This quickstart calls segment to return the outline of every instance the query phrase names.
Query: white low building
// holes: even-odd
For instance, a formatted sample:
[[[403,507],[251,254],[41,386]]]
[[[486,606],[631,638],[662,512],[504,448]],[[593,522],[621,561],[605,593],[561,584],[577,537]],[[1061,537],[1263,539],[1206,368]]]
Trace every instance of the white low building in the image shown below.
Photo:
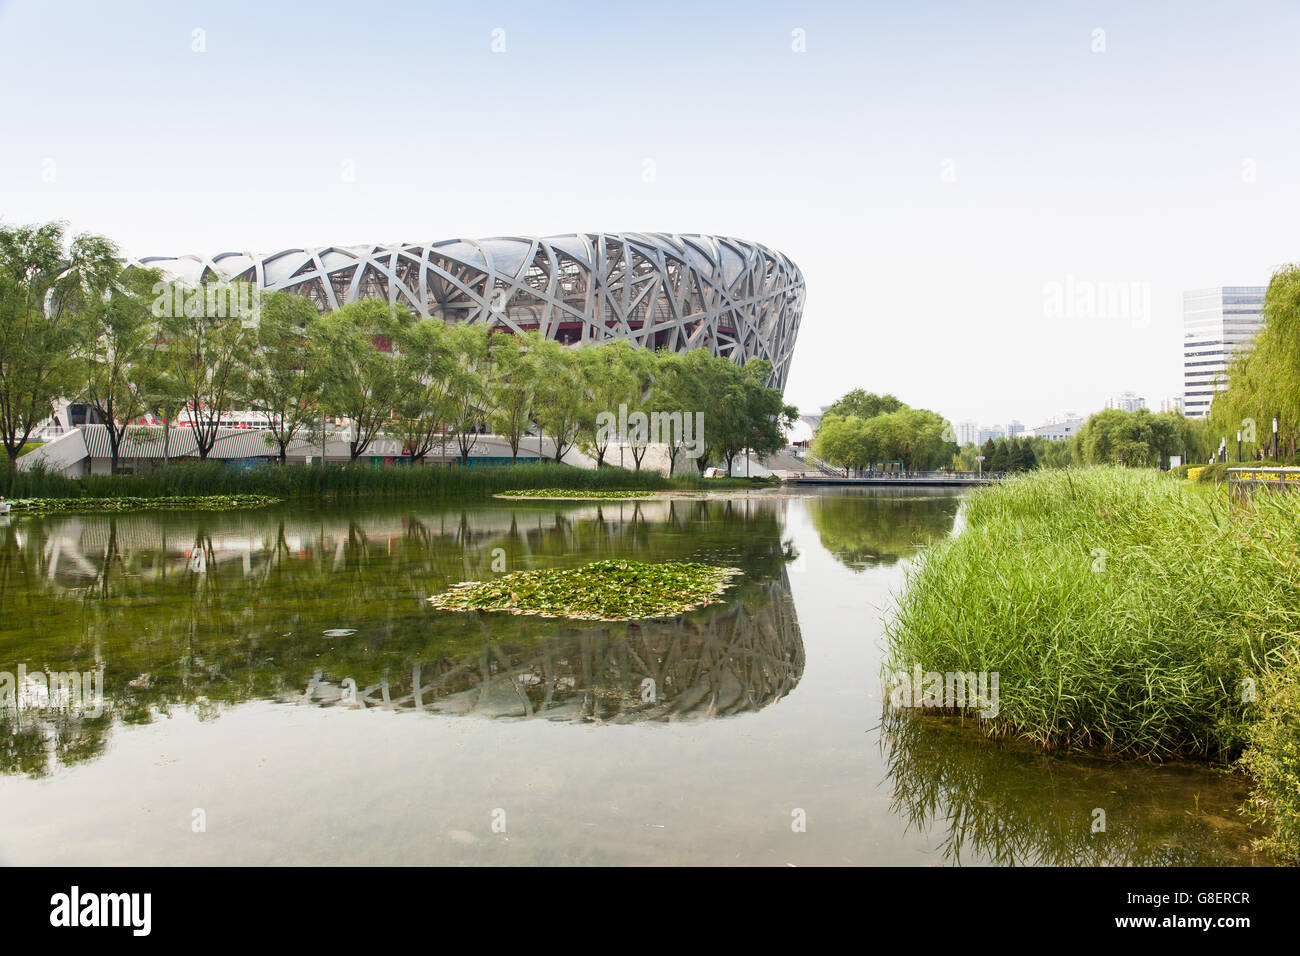
[[[71,477],[111,473],[111,450],[107,428],[102,425],[87,425],[68,429],[18,460],[18,467],[27,470],[39,468]],[[195,461],[200,459],[194,431],[187,428],[164,429],[150,426],[129,428],[119,450],[119,473],[149,472],[171,461]],[[269,433],[254,429],[220,429],[207,458],[234,467],[248,467],[279,460],[278,446],[268,441]],[[286,462],[294,464],[324,460],[331,464],[344,464],[352,459],[349,437],[343,432],[326,440],[323,451],[320,443],[297,439],[287,448]],[[478,435],[470,452],[469,463],[478,467],[508,464],[513,459],[508,442],[496,436]],[[356,461],[374,465],[410,464],[398,439],[381,436],[372,441]],[[427,465],[459,464],[459,450],[455,440],[448,440],[445,453],[439,445],[422,462]],[[538,460],[539,438],[530,435],[522,441],[516,460],[522,462]],[[593,461],[576,449],[568,450],[562,462],[579,467],[593,467]],[[543,439],[540,446],[548,460],[554,456],[554,442]]]
[[[1030,433],[1035,437],[1039,437],[1054,441],[1066,440],[1078,432],[1084,421],[1082,417],[1074,413],[1068,413],[1058,416],[1033,429]]]

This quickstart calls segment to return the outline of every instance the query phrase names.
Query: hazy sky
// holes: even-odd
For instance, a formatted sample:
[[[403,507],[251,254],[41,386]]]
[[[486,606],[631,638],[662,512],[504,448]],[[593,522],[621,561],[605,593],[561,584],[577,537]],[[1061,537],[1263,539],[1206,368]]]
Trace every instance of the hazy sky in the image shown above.
[[[953,418],[1034,425],[1060,410],[1096,410],[1110,393],[1133,388],[1151,404],[1180,391],[1182,291],[1221,284],[1265,284],[1274,266],[1300,258],[1300,6],[1296,2],[1040,3],[578,2],[385,4],[372,2],[0,3],[0,219],[12,223],[65,218],[75,231],[105,232],[133,256],[582,231],[702,232],[753,239],[788,253],[804,270],[809,294],[786,397],[809,412],[854,386],[889,392]],[[1089,293],[1134,291],[1129,313],[1087,306]]]

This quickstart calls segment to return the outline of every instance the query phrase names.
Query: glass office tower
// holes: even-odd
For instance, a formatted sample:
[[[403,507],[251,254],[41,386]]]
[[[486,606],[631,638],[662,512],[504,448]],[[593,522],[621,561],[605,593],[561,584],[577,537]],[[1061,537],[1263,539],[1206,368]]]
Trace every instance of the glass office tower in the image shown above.
[[[1204,418],[1208,413],[1214,392],[1226,387],[1226,371],[1235,351],[1248,345],[1262,324],[1261,310],[1266,286],[1235,286],[1187,291],[1184,296],[1184,414],[1193,418]]]

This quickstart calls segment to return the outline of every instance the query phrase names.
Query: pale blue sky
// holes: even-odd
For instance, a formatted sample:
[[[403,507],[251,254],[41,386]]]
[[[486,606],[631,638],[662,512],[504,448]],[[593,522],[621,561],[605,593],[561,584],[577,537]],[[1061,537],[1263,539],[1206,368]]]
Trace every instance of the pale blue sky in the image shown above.
[[[593,230],[704,232],[751,238],[787,252],[805,270],[809,296],[787,397],[809,411],[859,384],[962,419],[1035,423],[1062,409],[1095,410],[1111,392],[1133,388],[1153,403],[1181,391],[1181,294],[1186,287],[1264,283],[1275,265],[1300,259],[1300,7],[1295,2],[1179,3],[486,3],[69,3],[0,1],[0,218],[13,223],[57,218],[113,237],[132,256]],[[1134,319],[1046,315],[1045,286],[1066,281],[1147,284],[1152,312]],[[793,30],[806,31],[806,53],[792,50]],[[1105,30],[1105,52],[1092,52],[1094,29]],[[504,30],[505,52],[491,51],[496,28]],[[205,52],[194,52],[194,30],[204,30]]]

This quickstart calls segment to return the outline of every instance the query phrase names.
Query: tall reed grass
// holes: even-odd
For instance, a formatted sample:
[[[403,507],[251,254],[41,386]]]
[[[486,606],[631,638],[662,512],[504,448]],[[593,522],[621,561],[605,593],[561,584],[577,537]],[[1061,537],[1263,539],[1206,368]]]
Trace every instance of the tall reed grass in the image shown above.
[[[1000,711],[982,725],[990,733],[1026,736],[1048,747],[1095,746],[1125,757],[1231,759],[1239,754],[1248,724],[1259,717],[1250,691],[1300,635],[1300,495],[1259,495],[1247,505],[1231,505],[1224,488],[1190,485],[1160,473],[1115,467],[1033,473],[972,496],[963,533],[933,547],[918,559],[890,623],[889,669],[898,671],[920,663],[926,671],[997,671],[1000,681]]]
[[[240,471],[216,462],[174,463],[143,475],[98,475],[74,478],[37,471],[12,470],[0,465],[0,495],[9,498],[108,497],[141,497],[258,494],[293,500],[424,497],[449,498],[486,496],[504,491],[530,488],[683,490],[749,487],[759,482],[747,479],[705,479],[693,473],[666,478],[655,472],[638,472],[612,467],[591,470],[550,463],[527,463],[498,468],[424,467],[375,467],[360,464],[343,466],[310,465],[274,466]]]
[[[1300,648],[1289,651],[1284,665],[1266,674],[1260,685],[1261,717],[1249,727],[1249,746],[1240,762],[1254,777],[1254,787],[1248,807],[1252,816],[1270,826],[1271,834],[1255,844],[1294,863],[1300,863]]]

